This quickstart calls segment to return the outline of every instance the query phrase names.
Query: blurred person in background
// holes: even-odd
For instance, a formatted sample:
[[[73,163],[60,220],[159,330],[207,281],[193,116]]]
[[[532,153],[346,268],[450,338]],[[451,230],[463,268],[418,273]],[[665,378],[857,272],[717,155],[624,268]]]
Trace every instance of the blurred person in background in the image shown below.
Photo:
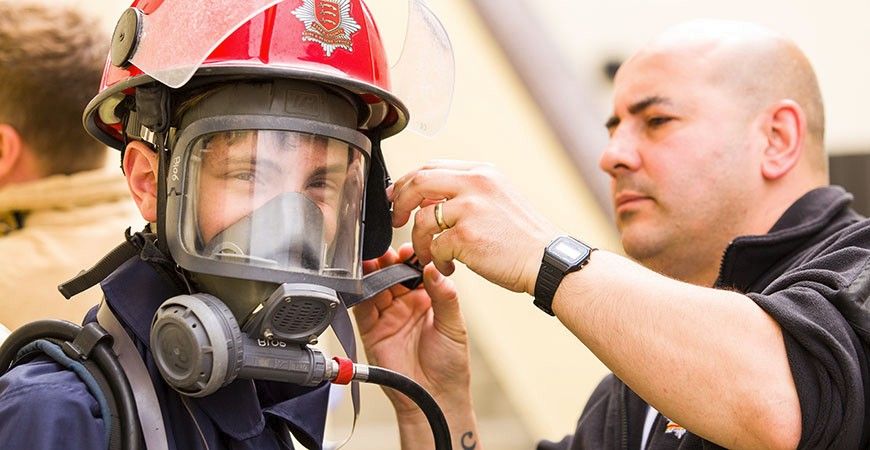
[[[0,261],[0,323],[11,329],[40,318],[59,318],[79,322],[86,311],[99,302],[101,297],[100,289],[92,289],[72,301],[64,300],[56,286],[93,264],[123,240],[122,229],[143,222],[129,196],[125,180],[115,167],[105,169],[108,153],[106,146],[90,138],[81,125],[81,114],[98,89],[105,57],[107,37],[95,21],[70,8],[2,0],[0,4]]]
[[[612,370],[589,398],[573,434],[558,442],[540,442],[537,449],[867,448],[870,438],[868,350],[870,346],[870,221],[850,209],[851,195],[829,182],[824,140],[824,113],[819,87],[811,64],[792,41],[753,24],[699,20],[672,28],[627,61],[616,74],[612,117],[606,123],[611,138],[600,159],[600,168],[610,176],[616,220],[627,257],[594,248],[566,234],[526,205],[507,180],[490,165],[460,161],[434,161],[398,179],[389,191],[396,227],[413,218],[413,249],[422,262],[432,261],[442,274],[452,274],[455,259],[490,281],[508,289],[533,295],[540,310],[555,316]],[[441,275],[431,274],[430,297],[398,286],[354,310],[370,362],[408,374],[430,390],[448,416],[455,448],[481,450],[469,388],[468,341],[455,290]],[[432,448],[422,414],[403,398],[388,392],[398,416],[403,449]],[[371,269],[395,264],[413,251],[408,246],[370,263]]]

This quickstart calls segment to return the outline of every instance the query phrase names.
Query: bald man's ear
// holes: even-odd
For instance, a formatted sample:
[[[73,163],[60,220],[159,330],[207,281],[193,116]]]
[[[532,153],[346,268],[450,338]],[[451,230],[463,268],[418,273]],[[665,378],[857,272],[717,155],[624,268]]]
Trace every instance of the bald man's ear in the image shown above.
[[[157,154],[145,144],[139,141],[133,141],[127,144],[123,162],[123,167],[132,196],[144,219],[154,224],[157,220],[157,193],[158,159]]]
[[[23,150],[23,143],[20,136],[15,128],[5,123],[0,123],[0,181],[9,178],[10,173],[20,158]]]
[[[767,119],[764,123],[764,132],[767,139],[767,145],[762,160],[762,176],[768,180],[776,180],[788,173],[799,161],[804,151],[804,143],[807,131],[807,122],[805,113],[797,102],[786,99],[778,102],[767,109],[766,114]]]

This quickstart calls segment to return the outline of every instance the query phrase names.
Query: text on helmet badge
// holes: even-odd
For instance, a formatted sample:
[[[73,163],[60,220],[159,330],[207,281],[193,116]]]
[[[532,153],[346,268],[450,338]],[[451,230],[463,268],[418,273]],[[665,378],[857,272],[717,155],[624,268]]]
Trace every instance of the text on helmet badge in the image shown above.
[[[353,18],[350,13],[351,7],[350,0],[304,0],[303,5],[294,10],[293,14],[304,24],[306,29],[302,37],[302,41],[317,42],[322,46],[327,56],[331,56],[338,47],[353,52],[351,36],[362,28]]]

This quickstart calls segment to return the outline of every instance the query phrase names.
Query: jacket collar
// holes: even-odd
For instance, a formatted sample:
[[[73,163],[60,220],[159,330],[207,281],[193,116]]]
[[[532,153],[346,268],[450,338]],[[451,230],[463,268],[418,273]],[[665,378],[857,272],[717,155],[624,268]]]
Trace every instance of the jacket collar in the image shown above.
[[[853,197],[839,186],[826,186],[809,191],[788,208],[767,234],[738,237],[729,245],[724,254],[716,287],[736,289],[746,293],[756,281],[779,261],[806,245],[809,239],[835,222],[838,217],[848,211]]]
[[[209,396],[201,398],[191,398],[191,402],[206,414],[223,433],[237,440],[245,440],[262,434],[265,426],[265,414],[284,420],[300,442],[310,448],[319,449],[323,438],[329,388],[328,384],[313,389],[283,383],[252,381],[238,379]],[[159,306],[167,299],[184,293],[162,265],[148,263],[139,258],[131,258],[101,283],[108,304],[124,326],[132,335],[139,347],[145,349],[143,356],[152,371],[152,379],[162,380],[153,363],[149,343],[151,321]]]
[[[55,175],[25,183],[10,185],[0,189],[0,214],[16,211],[27,212],[54,209],[67,209],[73,207],[87,206],[110,201],[129,201],[129,190],[125,179],[121,174],[105,169],[96,170],[81,172],[70,175]]]

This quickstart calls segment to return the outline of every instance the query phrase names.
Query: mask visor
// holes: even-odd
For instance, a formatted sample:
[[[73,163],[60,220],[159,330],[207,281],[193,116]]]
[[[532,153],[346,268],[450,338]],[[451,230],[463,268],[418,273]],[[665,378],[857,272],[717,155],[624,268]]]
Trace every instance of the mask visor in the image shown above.
[[[367,161],[364,151],[352,144],[331,137],[294,131],[274,130],[233,130],[207,133],[191,141],[185,170],[180,228],[182,250],[200,260],[227,268],[219,272],[245,279],[245,267],[267,268],[272,272],[291,272],[339,278],[359,278],[361,274],[360,250],[362,209]]]

